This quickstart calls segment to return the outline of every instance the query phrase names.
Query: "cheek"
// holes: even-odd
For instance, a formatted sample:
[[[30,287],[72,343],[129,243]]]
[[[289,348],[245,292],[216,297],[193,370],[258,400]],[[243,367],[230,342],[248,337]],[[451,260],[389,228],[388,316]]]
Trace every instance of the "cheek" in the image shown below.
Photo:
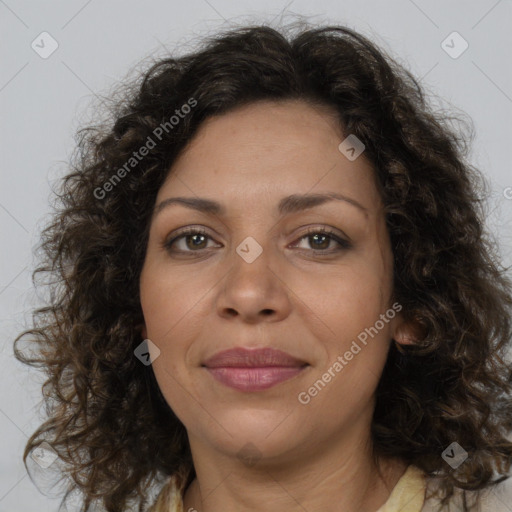
[[[213,287],[196,274],[172,271],[169,266],[158,264],[148,264],[143,270],[141,277],[140,290],[141,301],[147,336],[160,350],[160,355],[152,364],[155,375],[165,397],[171,405],[182,400],[183,390],[191,387],[188,367],[191,363],[191,348],[195,339],[199,338],[206,314],[206,309],[212,296],[205,293]]]
[[[181,420],[187,409],[187,394],[185,389],[193,393],[183,362],[187,354],[192,324],[187,316],[197,302],[197,298],[190,297],[190,286],[182,287],[178,280],[163,269],[148,265],[143,271],[141,276],[140,291],[141,304],[145,321],[147,337],[159,347],[160,354],[152,363],[152,369],[159,387],[168,404]]]
[[[392,277],[390,267],[389,255],[376,247],[363,254],[359,254],[347,261],[347,265],[341,266],[329,282],[322,283],[327,286],[323,294],[317,293],[316,297],[311,297],[311,305],[326,327],[323,342],[325,357],[318,370],[320,376],[330,369],[336,376],[329,386],[343,394],[348,393],[352,396],[361,398],[370,396],[376,386],[387,357],[392,327],[391,319],[396,315],[394,310],[387,317],[392,284]],[[333,365],[339,357],[344,358],[343,370],[336,372]],[[385,315],[385,320],[381,320],[381,315]]]
[[[391,276],[384,273],[382,263],[373,258],[368,258],[357,256],[345,265],[339,267],[336,272],[322,277],[307,277],[298,293],[325,322],[326,326],[337,336],[345,339],[349,336],[356,336],[358,332],[374,323],[388,306],[388,300],[390,292]]]
[[[196,307],[200,306],[200,301],[205,291],[202,287],[198,287],[191,276],[178,275],[163,268],[149,268],[142,274],[140,291],[141,295],[141,303],[147,330],[148,337],[163,342],[172,338],[175,331],[188,325],[187,318]]]

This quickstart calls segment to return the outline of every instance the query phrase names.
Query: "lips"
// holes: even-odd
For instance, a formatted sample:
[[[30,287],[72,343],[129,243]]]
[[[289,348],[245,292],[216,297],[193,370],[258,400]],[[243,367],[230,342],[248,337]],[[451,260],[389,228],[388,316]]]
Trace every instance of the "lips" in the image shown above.
[[[301,373],[309,365],[304,361],[296,358],[285,352],[272,348],[254,349],[236,348],[217,353],[206,361],[203,365],[215,379],[225,385],[241,391],[259,391],[272,387]]]
[[[223,351],[216,354],[205,362],[203,365],[209,368],[230,367],[243,367],[247,368],[262,367],[298,367],[303,366],[307,363],[279,350],[271,348],[255,349],[236,348]]]

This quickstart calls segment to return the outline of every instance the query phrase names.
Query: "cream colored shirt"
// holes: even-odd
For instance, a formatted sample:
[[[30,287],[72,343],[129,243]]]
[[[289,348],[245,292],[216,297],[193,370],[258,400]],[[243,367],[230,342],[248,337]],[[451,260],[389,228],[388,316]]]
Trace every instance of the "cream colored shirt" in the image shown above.
[[[377,510],[377,512],[396,512],[400,511],[407,512],[421,512],[425,501],[426,483],[424,474],[420,469],[410,464],[393,489],[386,503]]]

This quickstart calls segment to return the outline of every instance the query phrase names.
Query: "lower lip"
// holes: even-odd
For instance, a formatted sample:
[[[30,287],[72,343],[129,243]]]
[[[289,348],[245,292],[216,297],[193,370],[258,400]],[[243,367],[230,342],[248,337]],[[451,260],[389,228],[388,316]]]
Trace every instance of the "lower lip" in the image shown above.
[[[225,385],[241,391],[258,391],[270,388],[299,374],[305,367],[221,367],[219,368],[207,368],[214,378]]]

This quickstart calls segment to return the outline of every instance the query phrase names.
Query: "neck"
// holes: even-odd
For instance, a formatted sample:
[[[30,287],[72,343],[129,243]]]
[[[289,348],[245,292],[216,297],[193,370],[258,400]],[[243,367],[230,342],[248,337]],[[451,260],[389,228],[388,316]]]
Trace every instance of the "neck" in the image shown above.
[[[369,437],[361,437],[361,425],[353,425],[352,429],[337,438],[331,437],[328,442],[304,444],[293,453],[279,457],[278,461],[264,456],[253,465],[247,465],[237,458],[225,455],[201,445],[199,441],[189,436],[197,476],[186,491],[184,498],[184,510],[199,510],[203,512],[237,512],[242,509],[248,512],[265,510],[269,512],[294,511],[300,512],[321,510],[325,512],[374,512],[386,502],[393,488],[406,469],[407,464],[397,459],[379,459],[377,466],[372,455],[372,447]]]

